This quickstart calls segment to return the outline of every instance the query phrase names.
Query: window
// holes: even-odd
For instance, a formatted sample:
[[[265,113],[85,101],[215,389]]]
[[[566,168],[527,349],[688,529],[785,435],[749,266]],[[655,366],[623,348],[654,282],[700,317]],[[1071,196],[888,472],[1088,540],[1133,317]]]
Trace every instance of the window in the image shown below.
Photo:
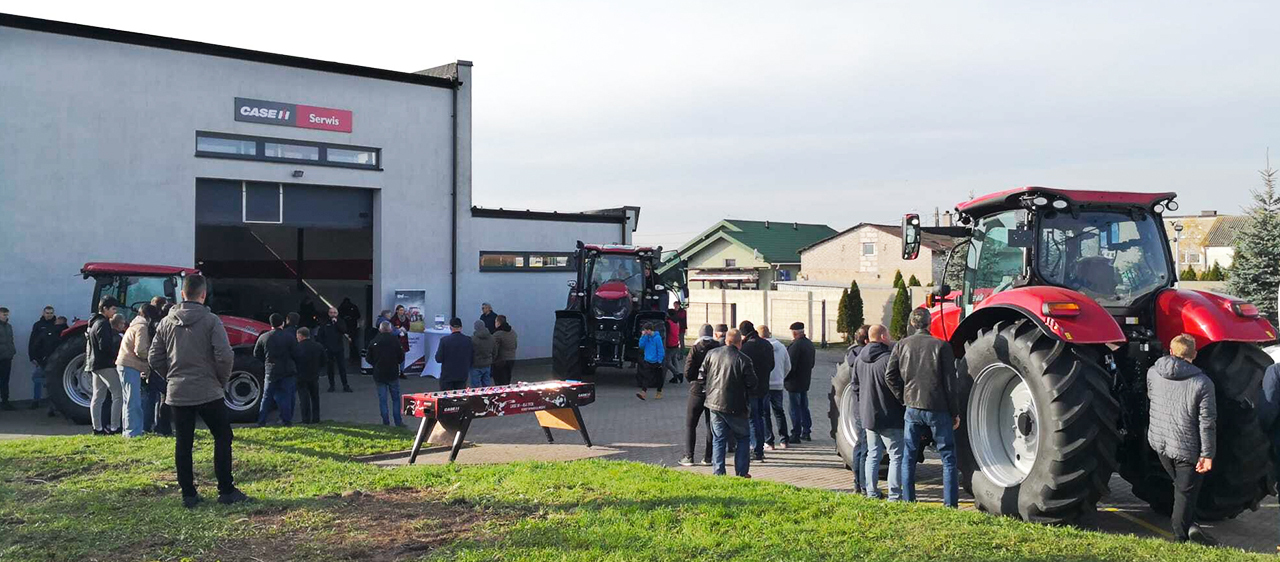
[[[875,242],[862,242],[862,255],[867,256],[875,255]]]
[[[1201,263],[1201,256],[1197,250],[1182,250],[1181,252],[1183,255],[1180,261],[1181,264],[1193,265],[1197,265]]]
[[[480,251],[479,256],[479,271],[537,272],[558,271],[572,271],[571,253],[547,252],[514,252]]]
[[[736,267],[736,259],[725,259],[724,261],[724,265],[727,269],[728,268]]]
[[[1125,213],[1086,210],[1075,215],[1064,213],[1046,217],[1040,221],[1040,249],[1038,258],[1040,274],[1050,283],[1079,291],[1108,307],[1131,306],[1137,299],[1169,285],[1169,271],[1156,220],[1149,215],[1135,217]]]
[[[985,298],[1010,288],[1023,271],[1023,253],[1021,248],[1009,245],[1010,231],[1016,228],[1017,218],[1017,211],[1008,211],[984,218],[974,231],[971,241],[966,266],[964,290],[965,294],[964,303],[968,310],[972,310],[972,306]]]
[[[196,157],[223,158],[352,168],[381,170],[380,148],[341,145],[292,139],[283,139],[201,131],[196,132]]]

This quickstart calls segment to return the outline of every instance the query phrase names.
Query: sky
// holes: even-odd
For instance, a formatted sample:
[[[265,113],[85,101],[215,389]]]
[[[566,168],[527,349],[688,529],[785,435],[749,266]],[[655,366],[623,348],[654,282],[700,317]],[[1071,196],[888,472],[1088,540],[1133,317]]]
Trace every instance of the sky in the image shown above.
[[[902,213],[947,210],[970,196],[1027,184],[1091,190],[1178,191],[1183,215],[1210,209],[1232,214],[1248,204],[1269,148],[1280,135],[1280,83],[1275,46],[1280,4],[1263,2],[662,2],[369,2],[273,2],[268,5],[176,2],[0,2],[4,12],[410,72],[462,59],[474,61],[473,191],[479,206],[569,211],[629,205],[642,207],[636,242],[675,248],[723,218],[826,224],[839,230],[861,222],[897,223]]]

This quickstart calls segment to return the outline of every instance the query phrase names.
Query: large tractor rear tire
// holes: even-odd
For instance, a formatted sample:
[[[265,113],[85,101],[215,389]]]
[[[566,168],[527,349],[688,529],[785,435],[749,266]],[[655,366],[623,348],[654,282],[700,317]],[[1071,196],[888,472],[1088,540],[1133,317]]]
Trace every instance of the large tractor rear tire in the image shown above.
[[[1271,358],[1257,346],[1234,342],[1221,342],[1204,348],[1195,363],[1214,381],[1218,417],[1217,430],[1217,452],[1212,470],[1205,476],[1196,511],[1197,518],[1208,521],[1234,518],[1246,509],[1255,509],[1270,491],[1270,444],[1258,420],[1254,407],[1261,389],[1261,380],[1267,366],[1271,364]],[[1157,512],[1169,514],[1172,509],[1172,482],[1146,441],[1146,412],[1140,412],[1143,421],[1137,441],[1144,454],[1128,456],[1122,475],[1131,483],[1134,495],[1145,501]]]
[[[228,409],[229,418],[232,423],[252,423],[257,421],[265,386],[265,372],[263,364],[250,354],[241,352],[235,354],[232,374],[224,388],[225,394],[224,400]]]
[[[553,334],[553,369],[556,375],[564,379],[574,379],[581,378],[585,372],[585,363],[581,347],[584,334],[584,328],[581,319],[570,317],[558,317],[556,321]]]
[[[1114,471],[1120,436],[1117,424],[1120,417],[1119,403],[1111,396],[1109,379],[1091,350],[1047,336],[1028,320],[998,323],[966,344],[966,352],[959,365],[960,374],[973,378],[962,425],[970,446],[962,449],[962,467],[971,460],[973,493],[979,510],[1043,523],[1068,524],[1094,512],[1099,499],[1108,491],[1108,481]]]
[[[74,423],[83,425],[91,423],[89,405],[92,393],[92,373],[84,371],[85,353],[85,341],[83,337],[72,336],[63,341],[48,358],[47,365],[48,371],[45,376],[47,396],[57,410]]]

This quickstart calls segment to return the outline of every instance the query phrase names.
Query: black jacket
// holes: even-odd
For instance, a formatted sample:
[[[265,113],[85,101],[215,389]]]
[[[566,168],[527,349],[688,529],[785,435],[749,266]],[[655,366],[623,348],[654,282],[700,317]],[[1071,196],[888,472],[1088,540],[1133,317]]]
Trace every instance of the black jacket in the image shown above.
[[[497,314],[491,311],[490,313],[486,314],[482,314],[479,319],[484,322],[485,326],[492,335],[496,330],[496,320]]]
[[[749,396],[752,390],[761,387],[768,389],[767,378],[762,385],[757,377],[757,372],[750,358],[736,348],[726,345],[710,350],[702,363],[701,374],[705,381],[706,395],[705,408],[727,415],[742,418],[747,417],[749,412]]]
[[[956,374],[954,354],[949,343],[925,333],[917,333],[898,342],[891,353],[885,377],[894,396],[903,402],[905,406],[923,410],[943,411],[953,416],[960,416],[959,395],[952,389]]]
[[[468,379],[473,357],[473,348],[471,338],[457,331],[440,339],[434,359],[441,364],[441,374],[440,381],[445,382],[463,381]]]
[[[296,338],[288,328],[283,329],[274,329],[260,335],[254,347],[254,356],[264,363],[264,373],[267,380],[286,378],[296,374],[296,367],[294,361],[297,345]]]
[[[327,352],[336,354],[342,352],[345,344],[346,327],[342,319],[336,318],[328,319],[319,326],[315,333],[315,339]]]
[[[850,388],[854,394],[860,418],[865,429],[879,432],[888,429],[900,429],[904,427],[905,408],[900,400],[894,396],[887,383],[885,376],[892,349],[891,345],[875,342],[864,347],[851,364],[853,371]]]
[[[755,331],[744,335],[744,340],[741,346],[741,352],[751,360],[755,373],[764,378],[764,383],[752,387],[752,397],[767,396],[769,390],[768,377],[775,365],[772,343],[759,337]]]
[[[90,320],[88,329],[86,333],[86,347],[85,370],[90,371],[115,367],[115,360],[119,350],[119,339],[110,324],[110,320],[99,313],[95,313]]]
[[[723,345],[715,339],[705,338],[697,341],[691,348],[686,357],[684,369],[685,380],[690,383],[690,393],[695,395],[704,396],[704,380],[702,376],[702,365],[709,352]]]
[[[812,373],[815,363],[815,349],[811,340],[806,337],[801,337],[793,342],[788,348],[791,365],[790,371],[784,377],[784,388],[789,392],[808,392],[810,388]]]
[[[857,358],[862,349],[866,347],[865,345],[859,345],[855,344],[850,346],[847,350],[845,358],[845,363],[851,366],[854,364],[854,360]]]
[[[326,365],[327,353],[323,346],[313,339],[307,339],[297,344],[294,358],[298,379],[304,382],[315,382]]]
[[[60,329],[52,319],[47,321],[42,318],[33,324],[28,344],[28,357],[43,368],[48,358],[60,343]]]
[[[373,367],[373,379],[379,383],[388,383],[395,382],[398,377],[400,366],[405,356],[398,337],[393,333],[384,333],[380,332],[369,345],[366,354],[366,359]]]

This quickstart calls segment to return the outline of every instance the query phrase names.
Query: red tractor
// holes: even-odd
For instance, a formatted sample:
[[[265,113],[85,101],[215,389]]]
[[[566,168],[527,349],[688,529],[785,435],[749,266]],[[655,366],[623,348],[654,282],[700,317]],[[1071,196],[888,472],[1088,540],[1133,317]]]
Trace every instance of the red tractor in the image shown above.
[[[559,377],[570,379],[591,375],[601,366],[623,368],[626,361],[637,362],[638,341],[644,325],[653,325],[664,335],[668,297],[666,290],[655,273],[661,260],[661,247],[646,247],[584,244],[579,241],[572,262],[577,271],[577,279],[569,282],[569,294],[566,309],[557,311],[553,342],[553,370]]]
[[[1027,186],[979,197],[956,207],[969,239],[947,257],[963,259],[963,284],[955,295],[945,284],[927,298],[933,335],[951,342],[958,360],[958,388],[966,407],[958,439],[963,479],[981,510],[1036,521],[1065,524],[1093,512],[1117,468],[1137,496],[1158,511],[1170,512],[1173,484],[1147,443],[1148,407],[1146,373],[1174,337],[1185,332],[1195,337],[1199,351],[1196,362],[1215,383],[1218,411],[1217,456],[1199,497],[1198,514],[1207,519],[1228,518],[1255,507],[1271,491],[1268,441],[1255,414],[1264,369],[1273,362],[1258,345],[1276,340],[1275,328],[1249,303],[1234,297],[1176,287],[1177,275],[1160,214],[1177,208],[1174,193],[1085,192]],[[903,221],[903,259],[915,259],[921,243],[920,217],[908,214]]]
[[[80,272],[85,279],[94,278],[95,286],[89,311],[95,310],[100,298],[113,295],[124,305],[119,311],[131,320],[141,306],[157,295],[176,303],[183,276],[198,273],[195,269],[166,266],[95,262],[85,264]],[[49,358],[46,380],[48,396],[60,412],[76,423],[86,424],[90,421],[89,406],[92,393],[92,374],[84,371],[87,321],[77,320],[62,333],[60,345]],[[255,421],[264,385],[264,366],[252,356],[252,348],[259,334],[271,328],[267,324],[238,317],[220,316],[235,354],[233,372],[226,386],[226,402],[233,422],[245,423]]]

